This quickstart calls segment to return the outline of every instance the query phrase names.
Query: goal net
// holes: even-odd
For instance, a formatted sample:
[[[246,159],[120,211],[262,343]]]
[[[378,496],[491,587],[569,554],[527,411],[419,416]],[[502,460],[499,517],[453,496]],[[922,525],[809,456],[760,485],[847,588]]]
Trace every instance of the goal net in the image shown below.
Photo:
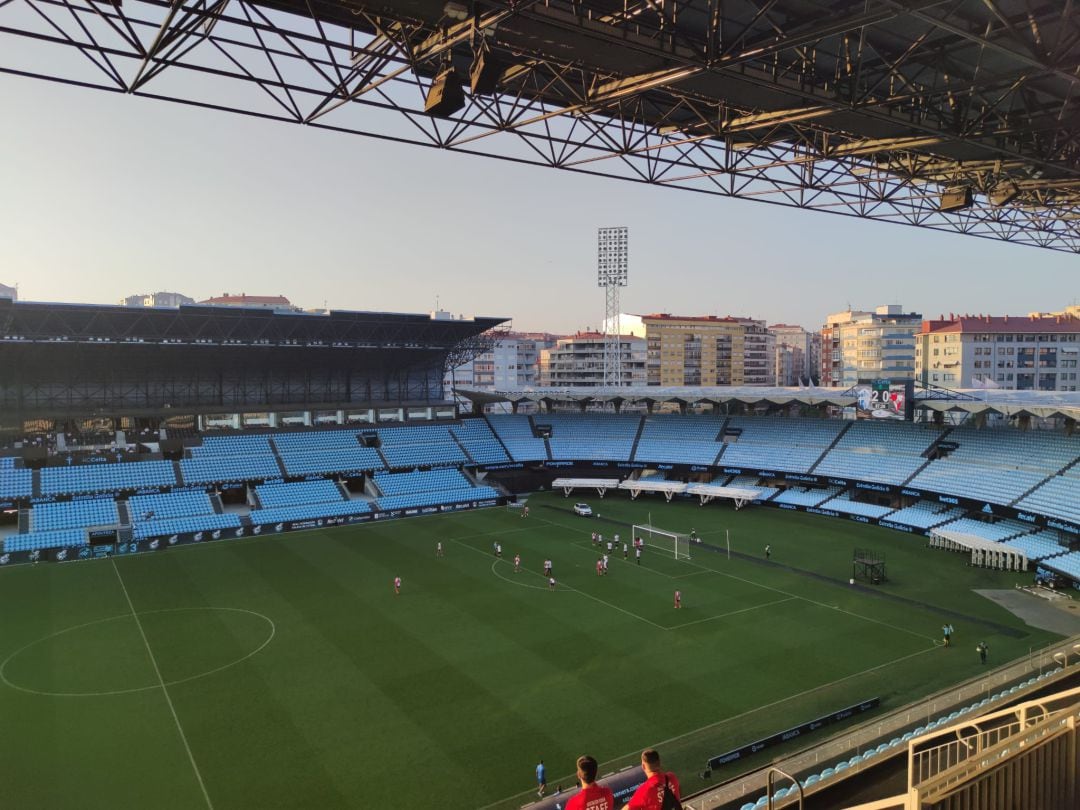
[[[665,530],[646,524],[634,524],[632,528],[632,535],[635,540],[639,538],[644,541],[644,545],[673,556],[677,559],[690,559],[690,536]]]

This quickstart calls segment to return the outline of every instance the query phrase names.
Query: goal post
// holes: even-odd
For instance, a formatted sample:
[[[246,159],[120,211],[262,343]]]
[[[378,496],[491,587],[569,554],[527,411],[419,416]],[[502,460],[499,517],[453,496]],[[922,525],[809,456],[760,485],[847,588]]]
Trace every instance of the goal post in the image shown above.
[[[632,535],[634,539],[641,538],[646,546],[671,555],[676,559],[690,560],[690,535],[664,530],[648,524],[633,524],[632,529]]]

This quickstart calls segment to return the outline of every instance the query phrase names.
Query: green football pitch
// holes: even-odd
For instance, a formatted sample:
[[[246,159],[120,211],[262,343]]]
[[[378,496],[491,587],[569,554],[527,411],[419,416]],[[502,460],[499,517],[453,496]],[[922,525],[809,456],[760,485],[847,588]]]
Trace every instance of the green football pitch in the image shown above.
[[[765,508],[590,498],[600,518],[574,517],[568,500],[549,494],[530,498],[530,517],[502,508],[171,549],[157,554],[0,570],[0,806],[15,808],[322,808],[391,807],[511,808],[529,800],[535,762],[545,759],[551,784],[569,785],[576,756],[591,752],[608,771],[634,762],[640,749],[655,744],[691,790],[704,786],[697,775],[708,756],[873,696],[889,710],[981,672],[974,644],[986,640],[997,664],[1054,640],[973,592],[974,588],[1012,588],[1021,575],[969,568],[962,556],[927,549],[921,538],[845,521]],[[695,545],[688,561],[648,548],[640,566],[616,554],[607,577],[597,578],[590,531],[630,536],[629,524],[649,520],[681,533],[695,527],[705,544],[723,548],[730,535],[732,556]],[[880,586],[850,587],[853,548],[871,547],[887,554],[889,581]],[[957,628],[953,650],[936,643],[946,620]],[[553,559],[557,588],[550,592],[540,565]],[[403,577],[402,594],[393,595],[393,577]],[[683,593],[683,608],[672,607],[676,588]],[[520,552],[524,568],[515,574],[512,558]]]

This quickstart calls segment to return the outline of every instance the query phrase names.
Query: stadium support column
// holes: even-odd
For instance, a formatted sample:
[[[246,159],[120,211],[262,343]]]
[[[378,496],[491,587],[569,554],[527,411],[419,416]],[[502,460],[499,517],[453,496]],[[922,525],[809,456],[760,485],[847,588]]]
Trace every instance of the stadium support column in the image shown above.
[[[598,251],[597,258],[598,286],[605,288],[606,313],[604,321],[603,386],[622,386],[620,310],[620,288],[628,284],[628,227],[603,227],[598,229]]]

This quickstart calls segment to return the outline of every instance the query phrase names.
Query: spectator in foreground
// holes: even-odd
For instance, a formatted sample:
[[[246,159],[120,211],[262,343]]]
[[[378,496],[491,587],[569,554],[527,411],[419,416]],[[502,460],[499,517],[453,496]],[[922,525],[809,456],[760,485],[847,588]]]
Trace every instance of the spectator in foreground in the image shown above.
[[[654,749],[646,749],[641,756],[641,765],[646,777],[646,782],[637,789],[623,810],[670,810],[674,808],[681,808],[679,783],[675,774],[663,771],[659,753]]]
[[[571,798],[565,806],[565,810],[614,810],[615,805],[613,792],[609,788],[595,784],[598,767],[597,761],[593,757],[587,755],[577,758],[577,776],[582,790]]]

